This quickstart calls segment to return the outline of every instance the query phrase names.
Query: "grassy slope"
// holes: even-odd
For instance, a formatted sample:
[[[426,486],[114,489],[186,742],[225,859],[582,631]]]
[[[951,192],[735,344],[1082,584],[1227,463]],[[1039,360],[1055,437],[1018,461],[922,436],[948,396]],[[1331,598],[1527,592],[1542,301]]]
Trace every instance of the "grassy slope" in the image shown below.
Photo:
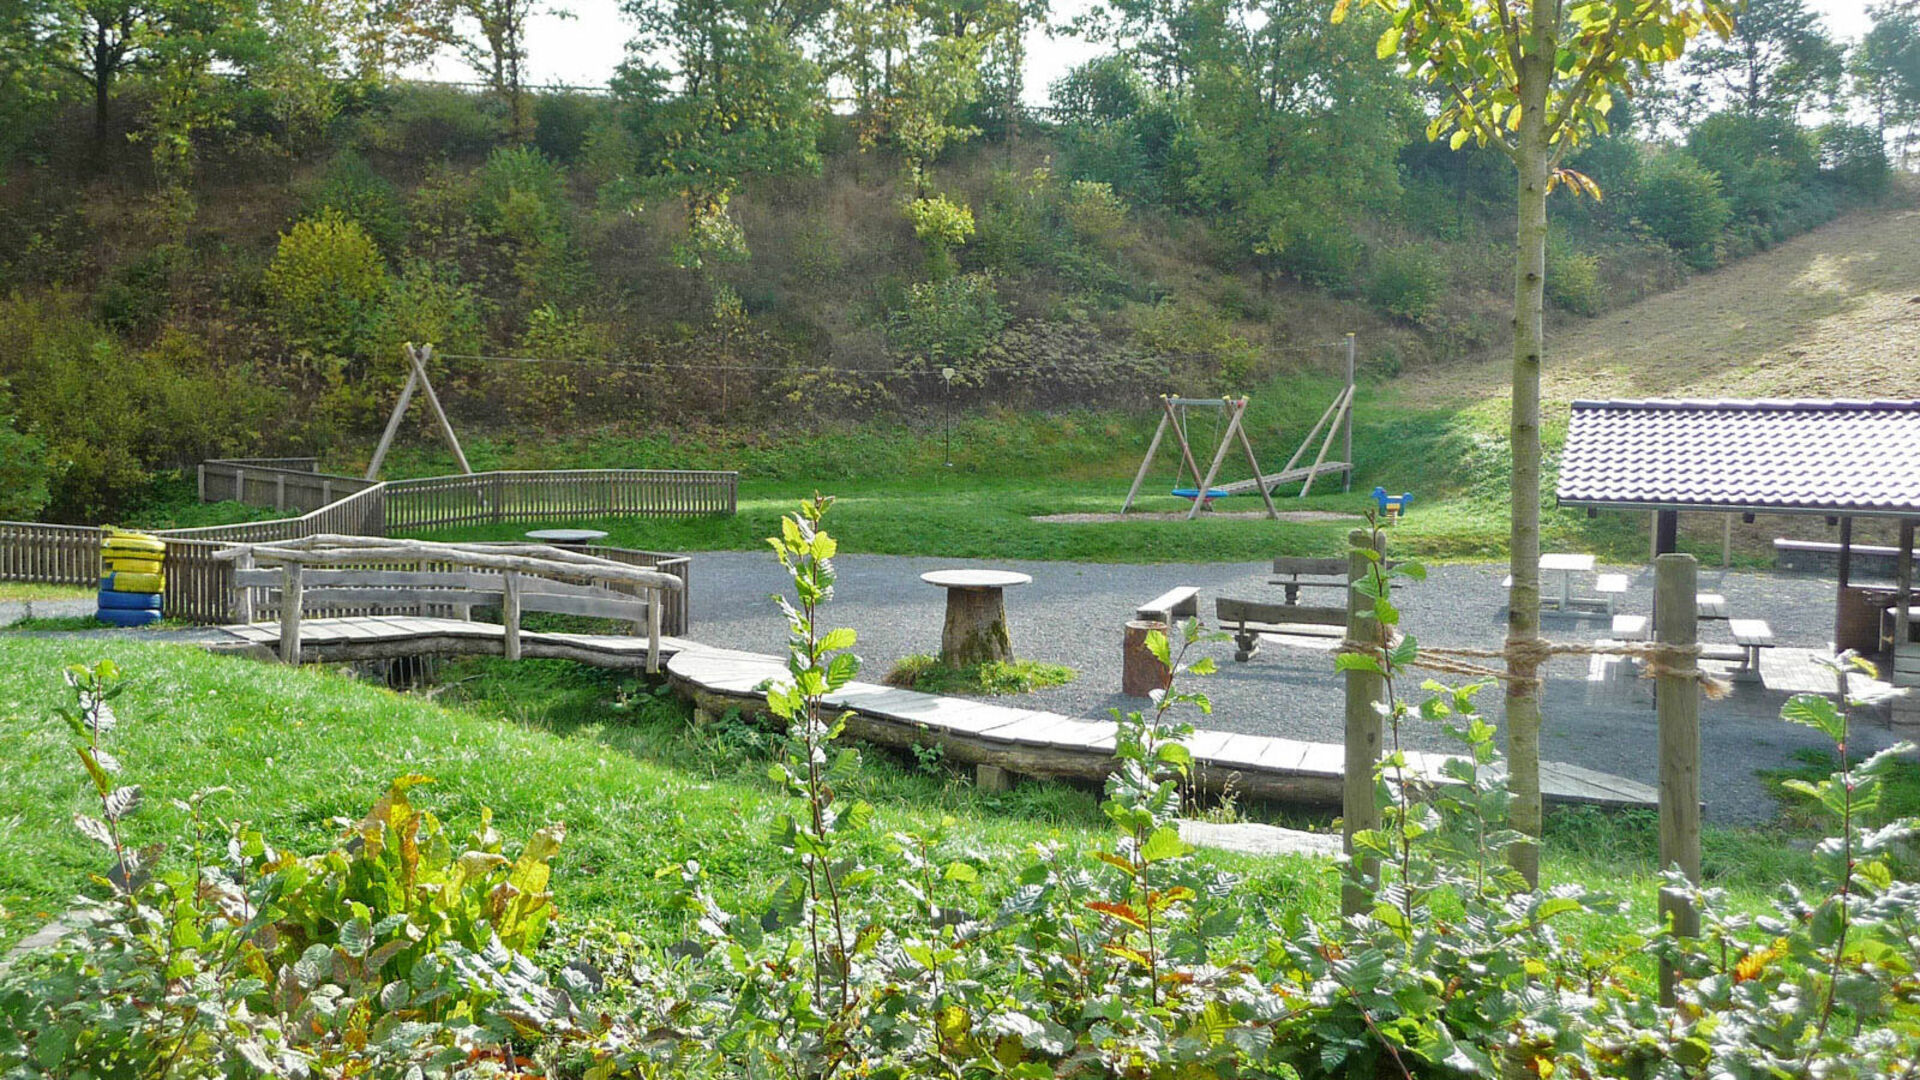
[[[556,662],[475,662],[451,673],[451,707],[366,685],[340,675],[210,656],[179,646],[18,639],[0,642],[0,790],[8,795],[0,826],[0,947],[38,926],[97,871],[97,854],[66,823],[90,806],[84,782],[49,711],[60,695],[59,665],[110,657],[132,677],[113,747],[149,797],[135,828],[141,838],[173,836],[181,816],[167,801],[216,784],[234,789],[211,805],[220,817],[252,820],[281,846],[311,848],[331,833],[333,818],[362,814],[394,775],[421,770],[437,778],[426,804],[463,833],[489,805],[507,836],[520,839],[545,822],[563,820],[570,832],[553,884],[565,911],[578,918],[604,917],[654,942],[674,940],[681,926],[667,908],[672,886],[655,872],[695,857],[707,868],[724,900],[761,897],[782,863],[763,838],[788,801],[766,780],[764,738],[737,724],[690,728],[683,708],[627,680]],[[955,846],[993,867],[1016,866],[1029,843],[1053,838],[1085,851],[1102,827],[1094,796],[1060,784],[1025,784],[1006,794],[983,794],[945,770],[918,771],[876,752],[857,786],[880,810],[874,837],[955,816]],[[1634,901],[1630,913],[1587,928],[1594,938],[1636,932],[1652,919],[1654,826],[1651,816],[1570,812],[1549,817],[1548,880],[1577,880]],[[1774,883],[1803,874],[1805,861],[1774,835],[1709,832],[1707,873],[1750,909]],[[1295,858],[1210,857],[1249,876],[1247,887],[1273,907],[1326,915],[1332,894],[1329,868]]]

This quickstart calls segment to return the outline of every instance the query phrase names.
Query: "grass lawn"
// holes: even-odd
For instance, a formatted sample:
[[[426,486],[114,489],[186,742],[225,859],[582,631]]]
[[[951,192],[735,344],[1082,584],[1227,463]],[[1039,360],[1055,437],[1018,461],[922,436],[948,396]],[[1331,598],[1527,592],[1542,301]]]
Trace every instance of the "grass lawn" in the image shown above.
[[[123,725],[112,738],[128,782],[141,784],[149,796],[134,828],[141,838],[176,836],[181,816],[167,801],[216,784],[234,789],[211,804],[221,818],[251,820],[281,847],[311,849],[331,835],[336,817],[358,817],[396,774],[419,771],[437,778],[424,803],[461,832],[474,826],[485,804],[508,837],[523,838],[548,821],[565,821],[570,832],[552,886],[569,918],[607,920],[657,944],[679,938],[681,916],[670,911],[673,882],[656,874],[689,858],[701,860],[724,902],[759,900],[783,861],[764,838],[777,815],[794,804],[766,778],[767,737],[756,728],[730,720],[695,728],[682,705],[633,680],[559,662],[466,661],[450,668],[437,698],[391,692],[332,672],[213,657],[188,647],[118,641],[0,640],[0,787],[9,797],[0,817],[0,947],[39,926],[98,872],[97,853],[67,823],[90,805],[87,787],[49,710],[61,695],[60,665],[108,657],[119,663],[134,685],[118,702]],[[1085,851],[1104,830],[1094,793],[1059,784],[1026,783],[1004,794],[983,793],[932,755],[914,761],[875,751],[856,785],[880,810],[872,844],[893,831],[955,817],[954,844],[990,869],[1017,866],[1031,843],[1051,839]],[[1578,881],[1633,901],[1628,913],[1587,923],[1582,932],[1598,949],[1629,940],[1653,923],[1655,823],[1652,815],[1560,810],[1549,815],[1546,881]],[[1806,859],[1786,834],[1716,830],[1707,834],[1707,874],[1743,908],[1757,908],[1777,883],[1802,877]],[[1271,911],[1327,915],[1333,901],[1332,868],[1318,861],[1207,855],[1247,876],[1247,886]]]
[[[0,582],[0,602],[21,602],[59,600],[84,600],[94,598],[96,590],[92,587],[55,585],[17,582]]]

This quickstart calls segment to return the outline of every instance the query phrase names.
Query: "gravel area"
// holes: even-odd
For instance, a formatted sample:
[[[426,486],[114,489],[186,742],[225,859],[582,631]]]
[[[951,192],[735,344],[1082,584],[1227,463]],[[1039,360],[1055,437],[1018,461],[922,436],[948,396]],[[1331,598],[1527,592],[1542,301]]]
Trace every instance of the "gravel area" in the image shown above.
[[[903,655],[938,651],[945,593],[918,580],[929,569],[988,566],[1026,572],[1035,583],[1006,591],[1010,633],[1019,656],[1070,665],[1081,673],[1072,684],[1023,696],[1020,703],[1073,716],[1104,717],[1110,707],[1138,708],[1143,702],[1119,695],[1121,626],[1138,604],[1178,584],[1200,587],[1202,616],[1211,617],[1213,597],[1279,598],[1264,564],[1125,565],[957,560],[855,554],[839,559],[839,584],[826,623],[856,628],[868,678],[877,680]],[[1205,646],[1219,661],[1220,674],[1197,681],[1215,706],[1204,727],[1330,742],[1341,740],[1342,692],[1328,653],[1266,643],[1249,663],[1234,663],[1231,642]],[[1589,683],[1585,658],[1563,658],[1549,666],[1543,756],[1655,784],[1656,728],[1650,684],[1629,678]],[[1703,704],[1704,769],[1709,821],[1748,824],[1769,820],[1778,808],[1754,772],[1790,764],[1795,750],[1823,745],[1818,735],[1777,719],[1786,695],[1744,682],[1727,699]],[[770,597],[787,583],[769,555],[744,552],[708,552],[694,556],[692,638],[706,644],[769,653],[784,650],[784,628]],[[1504,634],[1504,565],[1444,565],[1400,594],[1407,627],[1420,639],[1453,645],[1499,647]],[[1831,584],[1818,579],[1702,569],[1700,589],[1725,593],[1735,616],[1768,618],[1782,645],[1823,648],[1831,629]],[[1608,621],[1600,615],[1566,616],[1544,614],[1545,633],[1558,640],[1589,641],[1605,635]],[[1629,574],[1633,585],[1620,610],[1643,613],[1651,609],[1652,573],[1643,567],[1606,567]],[[1894,741],[1888,729],[1869,721],[1854,740],[1861,750]],[[1416,749],[1448,749],[1446,738],[1416,725],[1406,739]],[[1723,623],[1702,623],[1702,642],[1731,644]],[[1489,719],[1501,720],[1501,694],[1491,690],[1480,697]]]

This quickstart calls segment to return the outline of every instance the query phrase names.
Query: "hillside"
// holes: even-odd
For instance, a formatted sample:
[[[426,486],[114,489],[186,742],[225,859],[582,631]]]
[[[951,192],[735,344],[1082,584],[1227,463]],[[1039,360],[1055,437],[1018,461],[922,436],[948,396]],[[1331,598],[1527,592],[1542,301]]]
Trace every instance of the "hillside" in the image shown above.
[[[1660,397],[1910,398],[1920,393],[1920,209],[1905,205],[1856,212],[1728,267],[1698,276],[1670,291],[1592,319],[1563,321],[1550,332],[1541,388],[1545,402],[1562,405],[1575,398]],[[1421,370],[1403,380],[1399,392],[1409,400],[1473,402],[1500,396],[1508,382],[1510,361],[1496,348],[1473,362]]]

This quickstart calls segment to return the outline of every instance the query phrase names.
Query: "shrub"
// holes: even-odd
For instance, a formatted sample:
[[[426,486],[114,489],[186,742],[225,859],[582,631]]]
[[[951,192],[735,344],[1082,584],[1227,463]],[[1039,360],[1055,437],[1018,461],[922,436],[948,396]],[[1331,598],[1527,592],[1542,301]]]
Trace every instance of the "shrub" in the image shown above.
[[[975,233],[975,222],[972,210],[965,205],[954,203],[941,194],[912,200],[905,210],[917,237],[926,248],[930,275],[937,279],[943,279],[951,275],[953,269],[952,250],[967,242]]]
[[[1283,273],[1301,282],[1336,290],[1344,290],[1352,285],[1364,249],[1359,239],[1344,222],[1323,218],[1317,218],[1295,229],[1274,258],[1275,265]]]
[[[1111,250],[1118,247],[1124,238],[1127,225],[1127,211],[1124,203],[1106,182],[1078,180],[1070,183],[1062,211],[1065,222],[1077,238],[1099,250]]]
[[[1169,298],[1146,310],[1135,323],[1135,340],[1147,357],[1159,359],[1180,378],[1190,377],[1196,382],[1204,381],[1228,392],[1238,387],[1252,374],[1262,354],[1254,344],[1235,332],[1229,320],[1216,308],[1199,300]]]
[[[402,776],[329,852],[309,857],[283,854],[249,824],[214,827],[205,814],[225,790],[198,791],[179,804],[190,818],[174,849],[191,854],[176,865],[164,861],[168,844],[136,849],[127,836],[143,790],[118,778],[122,766],[106,748],[121,720],[110,703],[124,685],[111,662],[66,671],[74,695],[61,713],[100,810],[74,820],[117,873],[95,878],[107,895],[83,900],[62,919],[66,931],[56,944],[16,957],[0,975],[0,1073],[129,1076],[136,1064],[158,1076],[485,1075],[528,1031],[562,1032],[570,1026],[570,1007],[530,958],[553,910],[546,882],[565,831],[543,828],[511,859],[485,809],[472,836],[458,839],[431,813],[410,801],[426,776]]]
[[[1059,189],[1050,170],[1044,168],[1023,172],[1007,169],[995,170],[978,216],[976,237],[971,245],[977,259],[989,267],[1015,273],[1025,268],[1045,267],[1057,263],[1063,246],[1058,228]],[[916,233],[920,223],[915,219]]]
[[[1879,198],[1888,190],[1892,173],[1882,134],[1873,128],[1836,121],[1823,126],[1816,133],[1821,167],[1824,173],[1846,189],[1870,198]]]
[[[1556,307],[1578,314],[1591,316],[1599,314],[1604,307],[1604,291],[1600,280],[1598,256],[1579,252],[1571,243],[1555,235],[1547,247],[1545,289],[1548,300]]]
[[[499,110],[483,97],[455,88],[413,83],[400,83],[385,92],[387,103],[385,114],[371,113],[360,124],[359,143],[366,148],[384,153],[419,158],[467,157],[484,152],[501,138],[505,128]]]
[[[399,358],[404,343],[433,344],[443,353],[473,353],[481,350],[484,339],[481,303],[456,273],[424,260],[415,260],[392,282],[373,322],[369,355],[381,362]]]
[[[974,272],[912,285],[907,288],[902,309],[892,313],[887,322],[887,338],[900,371],[938,371],[947,365],[960,369],[959,383],[976,376],[971,363],[987,349],[1005,328],[1008,318],[999,303],[990,273]]]
[[[1687,152],[1699,164],[1720,178],[1722,191],[1735,217],[1772,223],[1793,200],[1796,192],[1814,180],[1819,163],[1812,137],[1789,116],[1770,114],[1749,115],[1741,112],[1723,112],[1705,118],[1688,133]]]
[[[1373,253],[1366,290],[1367,300],[1384,313],[1416,323],[1422,322],[1432,314],[1446,284],[1445,269],[1436,254],[1417,245],[1398,248],[1384,248]]]
[[[540,151],[527,147],[505,147],[494,150],[478,173],[473,209],[475,218],[490,226],[497,226],[509,212],[509,207],[516,196],[533,199],[556,218],[563,217],[568,208],[565,192],[564,173]]]
[[[319,356],[361,356],[367,348],[366,332],[388,287],[385,268],[377,246],[358,224],[345,218],[338,211],[328,210],[315,219],[299,222],[281,238],[263,281],[275,323],[288,341]]]
[[[167,314],[171,305],[172,281],[176,268],[182,261],[181,248],[164,243],[144,253],[129,263],[116,267],[102,284],[97,294],[96,305],[102,322],[119,333],[132,337],[144,336],[157,327]]]
[[[46,443],[37,437],[17,431],[12,417],[0,409],[0,519],[19,520],[34,520],[50,501],[50,472],[46,459]],[[0,397],[0,406],[7,404]]]
[[[1641,178],[1637,210],[1640,221],[1656,236],[1696,266],[1712,265],[1714,258],[1713,248],[1732,216],[1732,209],[1721,193],[1720,179],[1689,157],[1679,153],[1665,153],[1647,163]]]
[[[539,96],[533,110],[535,129],[534,147],[555,162],[570,164],[578,158],[587,142],[588,134],[603,111],[594,99],[584,94],[566,93],[550,93]]]
[[[306,218],[317,218],[329,210],[355,223],[387,253],[398,253],[406,240],[407,224],[399,193],[393,184],[375,172],[362,156],[347,148],[334,156],[306,201]]]

